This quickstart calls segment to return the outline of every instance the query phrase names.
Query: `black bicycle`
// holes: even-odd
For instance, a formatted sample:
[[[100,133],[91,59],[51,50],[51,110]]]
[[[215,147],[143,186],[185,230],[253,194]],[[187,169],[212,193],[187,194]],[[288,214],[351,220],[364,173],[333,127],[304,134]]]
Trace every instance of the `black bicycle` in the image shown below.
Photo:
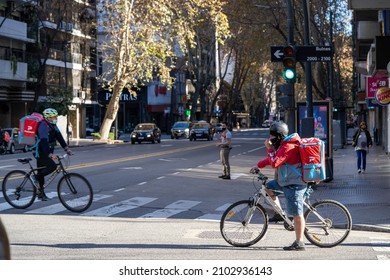
[[[51,174],[44,186],[45,189],[61,172],[62,176],[58,181],[57,190],[58,196],[60,201],[67,210],[74,212],[82,212],[88,209],[92,203],[93,199],[93,190],[88,180],[83,176],[77,173],[69,173],[65,170],[69,164],[65,164],[64,160],[70,157],[66,154],[62,156],[59,156],[56,170]],[[19,209],[25,209],[32,205],[36,198],[38,190],[38,186],[35,185],[31,177],[37,174],[38,168],[33,168],[31,163],[32,159],[30,158],[22,158],[17,161],[23,164],[29,164],[30,168],[30,171],[16,170],[9,172],[4,178],[2,185],[2,190],[5,200],[13,207]]]

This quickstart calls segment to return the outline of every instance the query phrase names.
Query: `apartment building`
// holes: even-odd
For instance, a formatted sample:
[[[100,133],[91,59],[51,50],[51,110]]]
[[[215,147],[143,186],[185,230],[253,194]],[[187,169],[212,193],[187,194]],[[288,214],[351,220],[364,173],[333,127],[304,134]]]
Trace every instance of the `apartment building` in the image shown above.
[[[390,84],[390,11],[390,1],[386,0],[373,0],[369,1],[361,0],[348,0],[349,9],[353,10],[353,16],[355,79],[356,109],[359,116],[359,121],[366,121],[370,130],[373,135],[376,144],[382,146],[385,153],[390,151]]]
[[[78,138],[86,134],[87,107],[96,103],[96,24],[95,15],[96,5],[95,0],[17,0],[13,1],[0,1],[0,126],[14,127],[18,125],[18,121],[21,116],[48,104],[64,105],[70,110],[64,110],[67,112],[65,128],[70,123],[73,128],[73,137]]]

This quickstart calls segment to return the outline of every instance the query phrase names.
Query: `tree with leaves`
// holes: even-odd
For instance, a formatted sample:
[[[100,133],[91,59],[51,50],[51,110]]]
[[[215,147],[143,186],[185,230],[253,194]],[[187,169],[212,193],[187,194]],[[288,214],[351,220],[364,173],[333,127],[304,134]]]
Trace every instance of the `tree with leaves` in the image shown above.
[[[99,0],[98,5],[98,10],[100,14],[100,19],[98,24],[102,29],[105,39],[100,41],[103,60],[110,66],[102,78],[103,85],[113,92],[100,130],[101,139],[107,139],[110,128],[118,112],[120,96],[124,87],[131,91],[142,85],[146,85],[156,77],[162,82],[169,86],[172,81],[170,74],[171,70],[175,65],[175,49],[178,45],[184,53],[189,49],[194,48],[197,44],[195,37],[195,27],[199,22],[200,14],[211,17],[217,30],[226,24],[216,24],[224,19],[220,7],[222,1],[214,0],[152,0],[148,1],[112,0]]]

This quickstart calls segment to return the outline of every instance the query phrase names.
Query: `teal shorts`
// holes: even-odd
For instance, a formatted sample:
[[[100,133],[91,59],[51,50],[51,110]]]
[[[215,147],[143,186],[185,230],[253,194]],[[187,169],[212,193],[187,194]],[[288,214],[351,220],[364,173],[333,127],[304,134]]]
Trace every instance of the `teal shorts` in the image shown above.
[[[283,192],[285,197],[287,206],[287,211],[288,215],[296,216],[299,215],[303,216],[303,197],[306,190],[306,186],[298,185],[290,185],[282,187],[279,184],[276,180],[271,180],[273,181],[269,181],[266,185],[267,189],[270,189],[274,191],[275,195],[279,195]]]

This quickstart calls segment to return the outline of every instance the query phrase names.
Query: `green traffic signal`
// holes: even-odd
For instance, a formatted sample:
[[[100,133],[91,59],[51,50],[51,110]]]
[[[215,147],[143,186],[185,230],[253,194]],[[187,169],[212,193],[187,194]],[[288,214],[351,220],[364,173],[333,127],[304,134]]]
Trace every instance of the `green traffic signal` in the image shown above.
[[[295,73],[294,69],[286,68],[284,71],[283,76],[285,80],[293,80],[295,77]]]
[[[284,79],[288,81],[295,81],[296,73],[296,53],[295,46],[289,45],[284,48],[283,53],[284,51],[283,63],[284,67],[283,74]]]

